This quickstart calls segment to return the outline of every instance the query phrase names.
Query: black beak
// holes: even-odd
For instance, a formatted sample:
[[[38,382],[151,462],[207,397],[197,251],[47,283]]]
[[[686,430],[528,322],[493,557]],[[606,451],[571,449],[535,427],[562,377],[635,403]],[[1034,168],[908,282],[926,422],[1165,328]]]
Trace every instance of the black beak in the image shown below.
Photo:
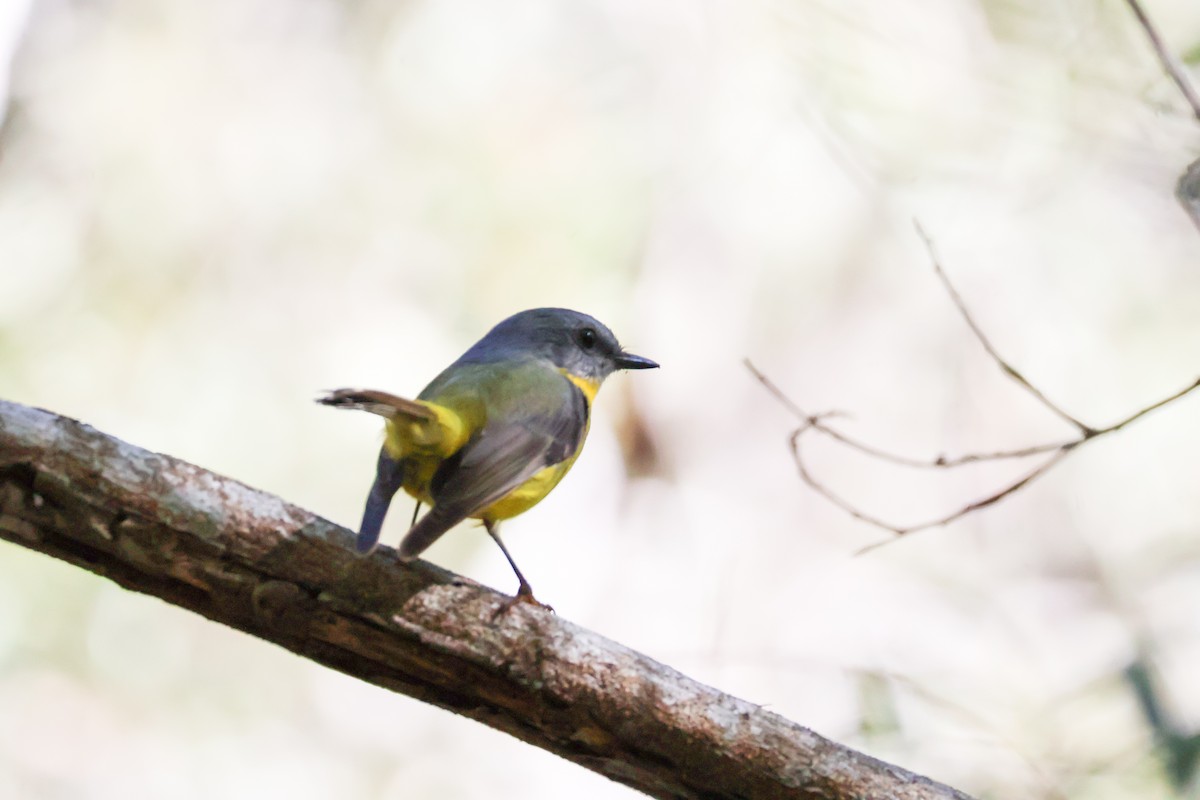
[[[614,360],[618,368],[626,370],[635,369],[643,369],[658,368],[659,364],[647,358],[632,354],[622,352],[617,355]]]

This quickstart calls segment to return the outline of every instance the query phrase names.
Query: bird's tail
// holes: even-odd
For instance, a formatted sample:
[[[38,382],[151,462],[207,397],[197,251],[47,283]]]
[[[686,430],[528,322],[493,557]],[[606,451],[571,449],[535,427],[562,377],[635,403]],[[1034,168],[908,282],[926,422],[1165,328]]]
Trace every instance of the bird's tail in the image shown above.
[[[401,462],[393,459],[387,453],[386,448],[381,448],[375,480],[368,496],[359,532],[355,542],[356,552],[364,555],[371,552],[378,542],[383,522],[393,497],[404,481],[404,470]]]
[[[467,422],[452,409],[428,401],[410,400],[377,390],[339,389],[317,399],[318,403],[344,409],[363,410],[385,418],[388,423],[388,445],[390,454],[396,458],[405,453],[421,453],[445,458],[460,448],[472,435]]]
[[[402,417],[412,420],[433,421],[437,420],[437,414],[427,405],[421,402],[407,399],[378,390],[358,389],[340,389],[327,392],[327,396],[316,398],[318,403],[339,408],[361,410],[376,414],[390,420]]]
[[[377,544],[384,519],[393,496],[405,481],[402,455],[415,454],[444,459],[459,450],[471,435],[467,422],[452,409],[429,402],[409,400],[377,390],[339,389],[317,399],[318,403],[339,408],[362,410],[384,417],[388,422],[386,440],[379,456],[376,478],[368,497],[356,544],[357,552],[368,554]],[[444,509],[439,511],[435,508],[413,527],[400,546],[400,557],[411,561],[463,517]]]

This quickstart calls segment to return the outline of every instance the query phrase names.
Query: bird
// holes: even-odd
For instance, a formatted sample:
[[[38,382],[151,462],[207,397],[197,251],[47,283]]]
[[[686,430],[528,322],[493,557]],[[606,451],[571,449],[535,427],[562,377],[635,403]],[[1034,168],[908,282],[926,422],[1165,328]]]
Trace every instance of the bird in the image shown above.
[[[318,403],[338,408],[367,411],[385,418],[385,437],[355,543],[356,552],[365,556],[375,548],[392,498],[401,487],[418,501],[411,526],[398,545],[398,557],[403,563],[414,560],[447,531],[467,518],[479,519],[502,552],[520,583],[514,600],[541,605],[499,534],[499,523],[535,506],[562,480],[580,454],[590,426],[592,401],[604,380],[615,371],[658,368],[657,362],[625,351],[609,328],[588,314],[563,308],[537,308],[519,312],[500,322],[427,385],[414,400],[371,389],[336,389],[316,399]],[[417,520],[422,502],[430,509]]]

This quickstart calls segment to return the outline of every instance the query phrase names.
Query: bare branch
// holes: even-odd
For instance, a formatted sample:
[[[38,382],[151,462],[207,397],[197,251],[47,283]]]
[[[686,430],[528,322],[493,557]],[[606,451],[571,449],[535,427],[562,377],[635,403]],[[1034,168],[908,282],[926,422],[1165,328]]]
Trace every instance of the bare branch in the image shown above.
[[[1078,443],[1079,439],[1035,445],[1009,450],[965,453],[955,456],[938,455],[932,458],[920,458],[899,454],[876,447],[853,437],[827,424],[825,420],[837,417],[846,417],[845,412],[836,411],[822,412],[810,415],[805,412],[769,378],[748,359],[744,359],[743,363],[756,379],[791,412],[805,422],[805,427],[816,430],[854,450],[875,458],[902,466],[923,469],[944,469],[985,461],[1020,459],[1050,452]],[[1099,432],[1108,432],[1107,428]]]
[[[1085,434],[1092,429],[1051,401],[1016,369],[999,354],[969,312],[959,293],[948,278],[939,261],[931,239],[919,222],[914,219],[914,227],[925,246],[935,273],[968,326],[972,332],[987,352],[1003,371],[1016,381],[1049,410]]]
[[[1138,0],[1126,0],[1129,6],[1149,39],[1164,70],[1177,86],[1191,108],[1194,116],[1200,121],[1200,98],[1182,66],[1167,47],[1161,36]]]
[[[493,620],[505,596],[422,562],[401,566],[387,548],[365,559],[351,553],[352,533],[278,498],[178,460],[134,447],[68,418],[0,400],[0,538],[68,562],[286,648],[300,656],[479,721],[657,798],[846,798],[965,799],[964,794],[835,743],[758,706],[721,693],[629,649],[541,610],[521,604]]]
[[[1138,0],[1126,0],[1129,6],[1149,40],[1164,70],[1177,86],[1196,118],[1200,121],[1200,96],[1191,82],[1184,68],[1167,47],[1157,29]],[[1196,226],[1200,229],[1200,159],[1193,161],[1177,181],[1175,192],[1176,197]]]
[[[1101,429],[1092,431],[1089,438],[1118,431],[1144,416],[1185,396],[1200,387],[1200,377],[1197,380],[1174,393],[1152,404],[1133,413],[1121,421]]]
[[[915,532],[949,524],[969,514],[992,505],[1021,490],[1043,475],[1082,445],[1098,437],[1118,431],[1146,415],[1183,397],[1200,387],[1200,379],[1106,427],[1096,428],[1080,421],[1052,402],[1018,370],[1001,356],[983,332],[940,264],[930,238],[918,221],[913,224],[926,247],[935,273],[968,326],[990,356],[1002,370],[1050,411],[1076,428],[1078,433],[1075,438],[1007,450],[971,453],[950,457],[941,455],[931,459],[921,459],[890,452],[848,435],[825,423],[834,413],[808,414],[773,382],[747,359],[743,363],[760,383],[801,423],[788,437],[789,448],[801,480],[813,490],[852,517],[900,537]],[[913,468],[942,469],[989,461],[1024,459],[1040,455],[1050,456],[1025,475],[985,496],[967,504],[957,510],[924,522],[906,525],[895,524],[866,512],[815,478],[805,463],[801,449],[801,439],[810,432],[816,432],[853,450],[880,461]],[[874,549],[895,540],[891,539],[863,548],[860,553]]]
[[[905,528],[889,528],[898,536],[902,536],[915,532],[935,527],[940,527],[951,523],[969,514],[989,506],[1020,490],[1042,475],[1064,458],[1074,448],[1063,448],[1033,470],[1014,482],[981,499],[969,503],[958,510],[939,518],[923,523],[915,524]],[[859,555],[870,551],[895,540],[887,540],[859,549]]]
[[[824,412],[808,416],[802,409],[748,359],[744,359],[743,363],[756,379],[784,406],[809,427],[859,452],[877,459],[902,466],[921,469],[941,469],[957,467],[967,464],[989,461],[1021,459],[1052,452],[1077,443],[1078,439],[1034,445],[1016,449],[987,452],[966,453],[954,456],[939,455],[932,458],[918,458],[887,451],[857,439],[825,423],[825,419],[846,416],[845,412]]]

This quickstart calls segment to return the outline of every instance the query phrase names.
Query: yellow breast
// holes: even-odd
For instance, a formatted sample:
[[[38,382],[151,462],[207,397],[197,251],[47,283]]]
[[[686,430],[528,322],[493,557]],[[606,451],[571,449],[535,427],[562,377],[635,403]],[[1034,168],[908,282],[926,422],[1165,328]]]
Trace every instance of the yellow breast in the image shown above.
[[[496,521],[517,516],[537,504],[557,485],[570,469],[578,455],[578,450],[575,455],[562,462],[544,468],[511,492],[475,516],[480,519]]]

